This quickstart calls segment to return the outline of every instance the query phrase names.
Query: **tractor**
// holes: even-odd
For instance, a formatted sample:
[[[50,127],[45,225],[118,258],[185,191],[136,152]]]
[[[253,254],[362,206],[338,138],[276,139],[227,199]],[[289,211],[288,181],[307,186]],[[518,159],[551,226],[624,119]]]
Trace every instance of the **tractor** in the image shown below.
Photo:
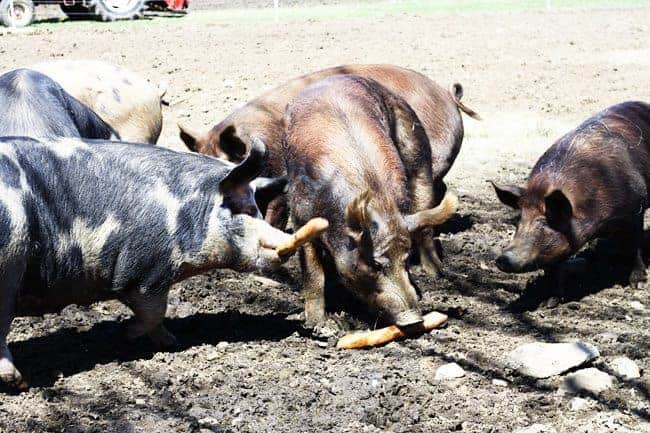
[[[111,21],[140,18],[145,10],[151,10],[181,12],[185,11],[188,5],[188,0],[0,0],[0,22],[9,27],[23,27],[28,25],[33,21],[35,13],[35,6],[47,4],[58,4],[63,12],[72,20],[86,19],[92,17],[106,21]]]

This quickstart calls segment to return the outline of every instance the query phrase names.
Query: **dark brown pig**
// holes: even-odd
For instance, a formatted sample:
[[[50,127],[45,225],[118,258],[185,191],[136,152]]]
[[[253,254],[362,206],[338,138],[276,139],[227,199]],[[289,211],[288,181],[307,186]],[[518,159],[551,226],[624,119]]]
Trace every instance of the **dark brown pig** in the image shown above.
[[[326,276],[335,276],[385,321],[403,326],[419,323],[422,319],[418,306],[418,296],[407,271],[407,260],[413,234],[442,223],[456,210],[457,199],[449,192],[438,207],[432,208],[433,198],[430,149],[424,132],[415,114],[405,101],[374,81],[354,75],[340,75],[322,80],[306,88],[289,106],[285,115],[286,133],[284,144],[289,181],[289,195],[292,223],[299,225],[317,215],[326,215],[331,226],[319,241],[305,246],[301,257],[307,326],[318,327],[325,323],[324,289]]]
[[[521,217],[513,240],[496,261],[498,268],[506,272],[525,272],[543,268],[561,277],[560,264],[579,250],[591,239],[603,237],[615,237],[633,264],[630,280],[631,285],[635,287],[645,279],[645,267],[641,255],[641,244],[643,236],[643,215],[648,206],[648,187],[650,180],[650,105],[643,102],[626,102],[608,108],[589,119],[561,138],[545,152],[533,168],[525,187],[493,184],[499,199],[505,204],[521,211]],[[556,305],[563,296],[563,285],[560,280],[556,291],[549,301],[550,306]]]
[[[275,177],[285,175],[284,160],[280,143],[283,129],[283,118],[287,104],[307,86],[326,77],[344,74],[354,74],[374,80],[405,100],[415,112],[428,138],[432,154],[431,158],[435,204],[439,203],[446,189],[443,178],[451,167],[460,149],[463,137],[462,111],[475,118],[480,117],[460,102],[463,93],[462,86],[456,82],[448,91],[420,73],[393,65],[348,65],[326,69],[299,77],[269,91],[236,110],[205,134],[196,134],[181,126],[180,136],[191,150],[216,156],[236,162],[242,160],[254,136],[261,138],[269,147],[269,166],[262,176]],[[435,247],[431,246],[433,242],[432,235],[427,235],[420,246],[420,261],[427,272],[438,273],[441,269],[441,264]],[[280,197],[271,202],[265,211],[265,220],[282,229],[286,223],[286,198]]]

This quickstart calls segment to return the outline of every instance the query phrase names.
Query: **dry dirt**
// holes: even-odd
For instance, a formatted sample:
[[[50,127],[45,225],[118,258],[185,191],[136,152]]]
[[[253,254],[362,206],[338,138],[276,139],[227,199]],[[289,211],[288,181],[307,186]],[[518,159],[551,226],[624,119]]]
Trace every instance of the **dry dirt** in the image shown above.
[[[177,353],[155,353],[146,339],[130,345],[122,340],[123,323],[129,319],[128,310],[116,303],[101,303],[88,308],[69,307],[59,315],[16,319],[9,341],[17,363],[32,387],[19,395],[0,394],[0,432],[401,432],[510,432],[539,422],[562,432],[649,432],[650,424],[650,284],[634,290],[624,284],[624,269],[606,242],[590,247],[584,254],[591,264],[589,275],[575,283],[570,302],[550,311],[539,306],[545,281],[537,274],[514,276],[500,273],[493,264],[494,256],[512,234],[514,215],[498,204],[485,179],[521,182],[541,151],[580,120],[613,103],[631,99],[650,100],[650,7],[629,9],[570,10],[414,15],[366,19],[342,18],[226,23],[192,17],[109,25],[80,23],[45,27],[0,36],[0,69],[56,58],[99,58],[129,67],[156,82],[166,81],[172,105],[166,109],[162,145],[181,148],[175,125],[178,120],[203,128],[214,124],[236,106],[293,76],[337,64],[387,62],[416,69],[445,85],[457,80],[465,85],[465,102],[484,116],[482,123],[467,118],[464,147],[447,181],[463,200],[459,216],[447,225],[442,240],[449,277],[434,281],[419,275],[423,310],[437,309],[451,315],[448,328],[414,339],[367,351],[336,351],[332,341],[317,341],[301,328],[300,276],[294,258],[283,271],[264,279],[223,270],[187,281],[172,291],[167,323],[181,343]],[[569,398],[558,394],[559,378],[530,382],[502,366],[508,352],[520,344],[535,341],[568,341],[577,339],[597,344],[602,356],[595,365],[606,370],[609,360],[621,354],[634,359],[645,372],[640,380],[617,380],[614,388],[596,397],[581,411],[569,411]],[[466,370],[466,376],[446,383],[433,380],[435,368],[453,359]],[[631,301],[643,302],[645,310],[633,309]]]

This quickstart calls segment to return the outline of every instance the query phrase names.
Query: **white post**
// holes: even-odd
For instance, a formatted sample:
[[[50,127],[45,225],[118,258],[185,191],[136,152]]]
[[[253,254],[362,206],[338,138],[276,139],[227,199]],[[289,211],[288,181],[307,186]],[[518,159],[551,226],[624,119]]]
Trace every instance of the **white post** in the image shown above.
[[[274,0],[275,19],[276,22],[279,21],[279,0]]]

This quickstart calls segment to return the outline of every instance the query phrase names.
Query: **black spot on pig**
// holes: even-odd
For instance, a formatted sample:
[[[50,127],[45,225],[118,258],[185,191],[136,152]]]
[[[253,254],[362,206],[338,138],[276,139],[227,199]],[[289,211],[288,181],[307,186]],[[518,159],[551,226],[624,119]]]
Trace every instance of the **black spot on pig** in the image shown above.
[[[11,238],[11,219],[8,211],[4,204],[0,203],[0,250],[6,246],[9,242]]]
[[[19,169],[16,164],[12,161],[6,156],[2,155],[0,158],[0,176],[3,180],[4,184],[12,188],[20,188],[20,173]]]

